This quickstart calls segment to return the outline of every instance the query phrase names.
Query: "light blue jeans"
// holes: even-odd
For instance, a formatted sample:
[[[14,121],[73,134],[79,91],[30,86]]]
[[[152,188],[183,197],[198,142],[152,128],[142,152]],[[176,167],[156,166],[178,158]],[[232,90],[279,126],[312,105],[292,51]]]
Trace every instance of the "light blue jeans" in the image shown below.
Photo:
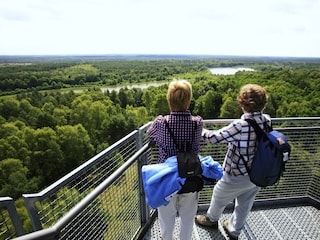
[[[190,192],[192,193],[177,194],[172,198],[167,206],[162,206],[158,208],[158,216],[160,224],[160,229],[163,240],[173,240],[173,234],[177,213],[180,218],[180,240],[192,240],[192,234],[195,216],[197,211],[198,205],[198,200],[199,192]]]
[[[228,229],[229,232],[236,236],[239,236],[254,202],[256,195],[261,188],[252,183],[248,175],[244,176],[235,176],[225,173],[224,173],[223,177],[217,183],[214,188],[210,206],[207,212],[208,216],[211,221],[218,221],[225,208],[227,204],[234,200],[235,200],[235,207],[233,212],[229,220]]]

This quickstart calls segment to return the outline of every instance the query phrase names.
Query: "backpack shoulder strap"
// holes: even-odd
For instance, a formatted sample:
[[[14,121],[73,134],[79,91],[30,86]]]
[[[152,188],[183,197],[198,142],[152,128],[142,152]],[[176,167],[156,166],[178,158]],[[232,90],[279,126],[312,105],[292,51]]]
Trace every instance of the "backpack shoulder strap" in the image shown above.
[[[169,128],[169,124],[165,118],[164,121],[164,122],[172,139],[179,152],[182,150],[180,149],[178,144],[170,127]],[[195,130],[197,127],[196,123],[195,121],[195,126],[196,127],[192,128],[192,136],[194,140],[195,137]]]
[[[164,122],[167,128],[171,138],[172,138],[173,142],[180,153],[180,151],[181,151],[177,142],[175,138],[174,139],[174,135],[170,127],[169,128],[169,124],[165,118]]]
[[[261,138],[264,132],[257,123],[254,119],[244,119],[248,124],[249,122],[249,125],[253,127],[255,132],[257,136],[257,140],[258,142]],[[248,165],[243,156],[241,155],[243,154],[240,154],[240,158],[241,158],[243,162],[248,174],[250,173],[251,169],[249,169]]]
[[[257,122],[255,120],[251,119],[245,119],[245,121],[249,123],[254,129],[255,132],[257,136],[258,141],[260,138],[261,140],[261,137],[264,133],[263,129],[261,129]]]

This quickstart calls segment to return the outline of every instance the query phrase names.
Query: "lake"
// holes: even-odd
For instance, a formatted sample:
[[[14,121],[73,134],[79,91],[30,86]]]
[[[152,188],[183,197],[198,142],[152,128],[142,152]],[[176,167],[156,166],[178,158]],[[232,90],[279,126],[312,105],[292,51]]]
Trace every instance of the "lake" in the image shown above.
[[[222,68],[211,68],[210,71],[212,74],[219,75],[232,75],[239,71],[255,71],[254,69],[250,68],[240,68],[242,67],[236,68],[231,68],[226,67]]]
[[[116,91],[118,92],[121,88],[125,88],[129,89],[136,88],[144,89],[153,86],[157,86],[155,87],[165,84],[169,83],[167,82],[152,82],[148,83],[134,84],[133,84],[125,86],[105,87],[101,87],[101,89],[103,92],[108,90],[111,91]]]
[[[167,82],[151,82],[149,83],[135,84],[124,86],[106,87],[102,87],[101,90],[104,91],[108,91],[106,90],[112,91],[112,90],[117,91],[121,90],[120,89],[125,87],[129,89],[135,88],[139,88],[143,89],[147,88],[151,86],[158,86],[169,83]],[[221,75],[232,75],[239,71],[255,71],[254,69],[250,68],[245,68],[241,67],[235,68],[223,67],[225,68],[211,68],[210,71],[212,74]]]
[[[156,87],[164,84],[168,84],[168,82],[148,82],[150,83],[132,84],[125,86],[115,86],[101,87],[101,91],[105,92],[105,91],[109,90],[110,91],[114,91],[118,92],[121,88],[125,88],[129,89],[136,88],[144,89],[149,87],[152,86],[156,86]],[[250,68],[241,68],[243,67],[233,68],[225,67],[223,68],[213,68],[209,69],[212,74],[219,75],[232,75],[239,71],[255,71],[254,69]],[[83,90],[74,90],[74,92],[83,92]]]

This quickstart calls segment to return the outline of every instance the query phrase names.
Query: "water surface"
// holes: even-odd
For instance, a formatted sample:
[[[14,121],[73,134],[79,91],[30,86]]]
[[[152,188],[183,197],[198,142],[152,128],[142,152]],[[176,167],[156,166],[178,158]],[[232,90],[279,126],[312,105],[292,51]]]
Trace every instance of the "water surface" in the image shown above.
[[[254,69],[250,68],[242,68],[244,67],[232,68],[226,67],[224,68],[211,68],[210,71],[212,74],[219,75],[232,75],[239,71],[255,71]]]

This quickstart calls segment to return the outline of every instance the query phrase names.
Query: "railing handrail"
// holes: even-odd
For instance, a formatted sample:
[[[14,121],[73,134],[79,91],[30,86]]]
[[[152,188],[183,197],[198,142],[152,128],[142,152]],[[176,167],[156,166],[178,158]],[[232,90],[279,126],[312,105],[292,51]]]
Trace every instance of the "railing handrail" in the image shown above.
[[[270,119],[274,122],[281,121],[302,121],[300,120],[308,121],[312,121],[316,120],[320,121],[320,117],[288,117],[284,118],[272,118]],[[224,118],[222,119],[203,119],[204,123],[224,123],[231,122],[238,119],[230,118]]]
[[[317,127],[288,127],[274,128],[274,130],[279,130],[284,132],[295,131],[310,131],[319,130],[320,128],[320,126],[315,126]]]
[[[134,155],[113,173],[110,176],[91,192],[75,206],[69,211],[52,226],[50,228],[37,231],[20,237],[16,238],[17,240],[42,239],[44,237],[53,239],[59,233],[61,229],[67,225],[68,223],[91,203],[106,189],[115,181],[116,181],[118,177],[140,157],[147,151],[149,147],[146,143],[142,148],[137,151]]]

